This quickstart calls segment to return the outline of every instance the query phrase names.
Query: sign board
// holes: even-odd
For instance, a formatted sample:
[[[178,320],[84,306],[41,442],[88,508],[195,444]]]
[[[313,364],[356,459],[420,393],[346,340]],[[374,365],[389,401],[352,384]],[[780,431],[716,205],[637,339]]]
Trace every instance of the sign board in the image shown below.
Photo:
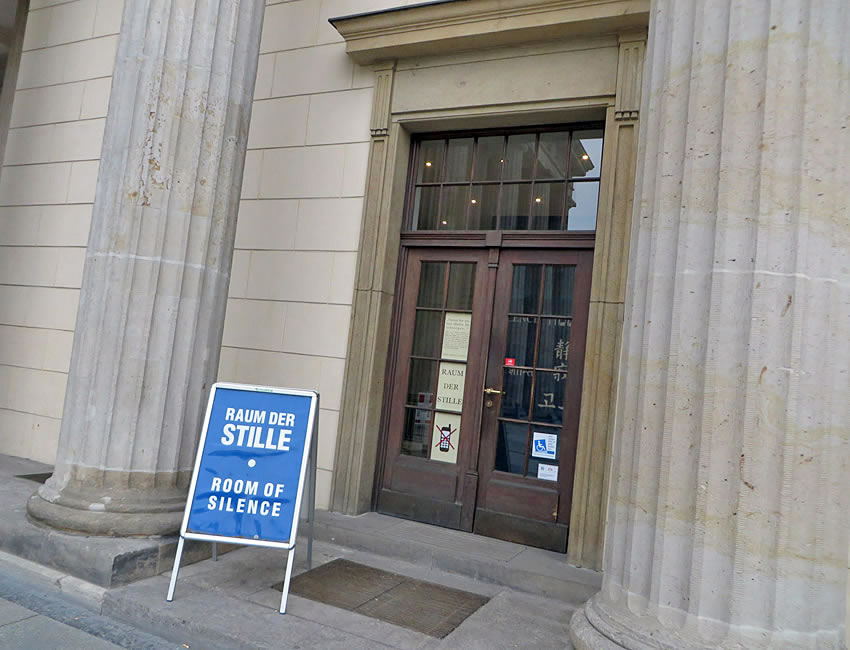
[[[434,424],[432,432],[430,459],[450,463],[456,463],[457,459],[461,418],[460,414],[436,412],[434,418]]]
[[[286,588],[291,571],[292,550],[295,546],[300,509],[318,411],[318,396],[316,392],[234,384],[217,383],[212,387],[181,529],[178,550],[168,600],[172,599],[183,539],[273,547],[290,551],[287,571]],[[285,587],[281,611],[285,608],[286,592]]]
[[[469,313],[451,312],[446,312],[445,319],[442,348],[441,353],[442,358],[461,361],[467,361],[471,327],[471,319],[472,315]]]
[[[557,449],[557,434],[553,434],[533,431],[532,452],[532,457],[553,460],[557,459],[556,451]]]
[[[439,366],[438,386],[436,404],[437,408],[459,413],[462,411],[464,391],[465,389],[465,377],[466,363],[454,363],[442,361]]]
[[[558,465],[547,465],[542,463],[538,465],[538,471],[537,478],[542,480],[557,481],[558,477]]]

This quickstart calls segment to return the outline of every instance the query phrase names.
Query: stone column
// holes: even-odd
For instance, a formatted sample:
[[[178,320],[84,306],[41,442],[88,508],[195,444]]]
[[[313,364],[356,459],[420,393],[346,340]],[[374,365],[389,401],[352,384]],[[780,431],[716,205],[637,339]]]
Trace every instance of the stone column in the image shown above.
[[[84,273],[55,472],[27,504],[32,518],[55,527],[99,535],[146,535],[172,533],[179,527],[209,387],[216,377],[264,6],[264,0],[131,0],[125,4]]]
[[[572,636],[578,648],[843,648],[849,527],[850,367],[850,5],[844,0],[716,0],[712,2],[656,0],[653,4],[643,99],[636,197],[602,591],[572,618]]]

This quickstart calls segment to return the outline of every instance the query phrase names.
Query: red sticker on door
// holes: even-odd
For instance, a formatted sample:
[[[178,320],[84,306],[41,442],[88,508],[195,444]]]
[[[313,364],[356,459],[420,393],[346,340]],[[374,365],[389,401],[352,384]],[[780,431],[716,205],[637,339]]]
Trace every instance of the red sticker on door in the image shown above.
[[[516,359],[514,358],[505,358],[505,365],[508,366],[515,366],[516,364]]]

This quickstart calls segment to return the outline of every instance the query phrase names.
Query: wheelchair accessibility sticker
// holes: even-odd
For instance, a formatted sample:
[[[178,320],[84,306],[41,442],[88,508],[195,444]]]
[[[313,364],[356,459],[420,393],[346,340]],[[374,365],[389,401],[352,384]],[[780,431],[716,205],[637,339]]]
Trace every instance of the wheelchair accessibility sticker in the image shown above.
[[[533,431],[532,457],[553,460],[557,460],[557,434],[552,434]]]

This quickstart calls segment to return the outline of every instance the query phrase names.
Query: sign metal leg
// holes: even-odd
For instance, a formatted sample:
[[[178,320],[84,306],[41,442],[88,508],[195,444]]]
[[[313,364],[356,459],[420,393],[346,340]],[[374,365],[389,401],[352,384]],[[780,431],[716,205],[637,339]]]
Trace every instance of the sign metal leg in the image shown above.
[[[295,549],[294,548],[288,551],[288,556],[285,576],[282,589],[281,605],[279,610],[280,614],[285,614],[288,598],[290,583],[294,560]]]
[[[310,490],[308,506],[308,532],[307,555],[307,570],[312,570],[312,556],[314,533],[315,509],[316,486],[317,480],[317,456],[318,442],[319,420],[319,399],[317,395],[316,402],[316,409],[315,414],[314,429],[311,441],[310,470]]]
[[[172,602],[181,561],[184,544],[184,538],[180,536],[173,565],[166,601]]]
[[[217,562],[217,554],[218,556],[217,549],[217,542],[212,542],[212,558],[214,562]]]

